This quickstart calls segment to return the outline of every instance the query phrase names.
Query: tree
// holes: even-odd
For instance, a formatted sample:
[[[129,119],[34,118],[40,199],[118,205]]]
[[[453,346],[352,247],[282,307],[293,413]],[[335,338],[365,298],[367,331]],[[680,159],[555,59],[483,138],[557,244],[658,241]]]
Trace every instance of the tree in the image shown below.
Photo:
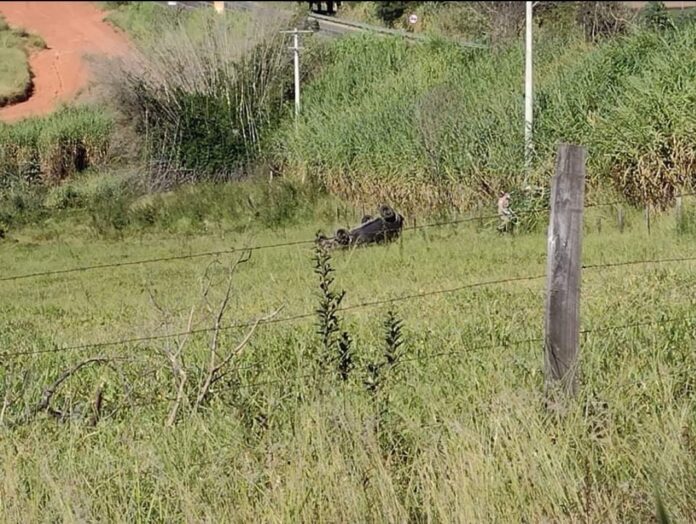
[[[376,6],[376,15],[386,24],[390,26],[397,20],[404,15],[406,9],[414,9],[423,2],[409,1],[379,1],[375,2]]]
[[[645,6],[641,12],[641,20],[644,25],[650,28],[658,30],[663,30],[672,27],[672,23],[669,16],[664,2],[658,1],[650,1]]]

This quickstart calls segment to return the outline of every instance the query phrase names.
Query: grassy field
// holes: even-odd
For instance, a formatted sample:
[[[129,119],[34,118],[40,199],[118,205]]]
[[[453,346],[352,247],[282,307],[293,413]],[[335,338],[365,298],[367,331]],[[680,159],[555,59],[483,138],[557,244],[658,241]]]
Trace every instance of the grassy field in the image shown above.
[[[495,232],[495,218],[407,231],[396,244],[334,254],[330,261],[335,281],[321,292],[312,240],[317,231],[355,224],[366,211],[286,176],[308,174],[342,196],[352,191],[362,202],[420,195],[422,201],[476,204],[482,217],[495,213],[487,194],[521,182],[519,151],[512,146],[521,130],[511,119],[518,109],[520,51],[500,49],[495,56],[471,56],[441,41],[409,49],[397,41],[357,37],[334,44],[306,91],[303,118],[295,135],[287,127],[284,177],[223,184],[200,183],[165,192],[171,183],[143,166],[76,173],[113,157],[114,118],[99,107],[67,108],[49,118],[0,128],[0,168],[5,173],[0,196],[0,522],[643,522],[655,520],[660,500],[675,523],[696,521],[696,351],[693,289],[696,260],[584,269],[582,288],[582,366],[580,396],[561,416],[545,409],[542,342],[546,260],[545,215],[538,230],[507,237]],[[601,157],[624,170],[611,174],[629,185],[648,179],[658,194],[662,184],[686,185],[693,157],[689,58],[696,30],[663,36],[643,32],[597,49],[573,40],[559,56],[557,41],[539,45],[539,151],[549,153],[560,136],[589,144],[591,179]],[[671,212],[653,216],[649,233],[640,211],[625,208],[625,229],[620,232],[612,205],[586,209],[582,260],[589,265],[693,256],[696,245],[696,201],[687,198],[681,222]],[[146,47],[156,6],[138,2],[111,15]],[[205,33],[206,15],[193,15],[184,22],[192,39]],[[463,217],[418,215],[417,225]],[[534,181],[547,181],[548,164],[537,164]],[[106,268],[50,274],[63,269],[108,264]],[[276,314],[251,334],[254,319]],[[470,192],[446,185],[466,179]],[[612,198],[604,191],[590,194],[592,201]],[[377,191],[398,186],[401,196]],[[26,184],[36,178],[63,184]],[[244,257],[243,246],[263,246]],[[318,326],[317,309],[330,318]],[[656,178],[641,178],[649,168]]]
[[[312,318],[260,326],[201,410],[191,409],[208,360],[212,332],[193,334],[183,344],[188,381],[175,425],[165,427],[178,387],[165,353],[173,349],[164,339],[55,352],[54,348],[181,331],[211,327],[237,253],[1,282],[0,337],[3,410],[0,415],[0,519],[6,522],[83,521],[138,522],[204,521],[345,522],[623,522],[650,521],[656,513],[656,491],[675,522],[694,521],[696,434],[694,281],[696,262],[671,263],[588,270],[583,275],[582,329],[656,321],[641,327],[591,332],[582,337],[582,385],[580,397],[563,418],[551,417],[543,407],[541,342],[518,342],[542,336],[544,279],[536,279],[479,287],[396,302],[391,306],[403,323],[403,342],[395,368],[382,367],[376,394],[364,385],[376,377],[367,367],[384,360],[384,325],[388,306],[356,308],[339,314],[352,339],[354,368],[346,382],[336,378],[335,366],[322,364],[325,353]],[[544,273],[546,241],[543,233],[500,237],[491,225],[475,223],[405,232],[396,244],[334,255],[335,288],[348,291],[342,306],[448,288],[475,282]],[[258,220],[213,222],[178,234],[155,227],[111,241],[80,222],[49,221],[14,231],[0,245],[2,278],[23,273],[312,239],[317,228],[327,231],[359,217],[359,209],[336,221],[329,201],[317,204],[315,220],[267,229]],[[232,295],[221,325],[246,322],[284,305],[277,319],[312,312],[320,302],[311,244],[255,250],[232,276]],[[673,215],[654,219],[649,235],[639,213],[627,212],[626,231],[619,232],[610,207],[587,210],[583,256],[585,264],[693,255],[695,233],[677,234]],[[49,385],[74,364],[96,355],[115,359],[109,365],[85,367],[62,384],[51,401],[52,408],[75,415],[63,424],[43,413],[22,422]],[[220,331],[217,350],[224,355],[241,340],[244,328]],[[91,403],[102,390],[102,417],[95,426],[86,423]],[[209,279],[209,313],[201,296]]]
[[[37,36],[28,34],[23,30],[10,28],[4,18],[0,15],[0,107],[26,99],[31,89],[31,78],[27,55],[33,50],[45,47],[45,43]]]

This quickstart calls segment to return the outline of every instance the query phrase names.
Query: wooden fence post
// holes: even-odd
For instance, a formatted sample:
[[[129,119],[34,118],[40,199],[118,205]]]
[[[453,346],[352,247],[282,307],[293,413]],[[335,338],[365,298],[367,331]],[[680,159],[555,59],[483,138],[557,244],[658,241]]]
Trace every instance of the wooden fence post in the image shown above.
[[[618,209],[617,216],[619,232],[622,233],[624,232],[624,217],[623,208],[620,206]]]
[[[565,393],[573,395],[577,392],[577,383],[580,324],[581,248],[582,242],[586,151],[584,147],[570,144],[561,144],[558,149],[554,176],[552,182],[550,226],[548,231],[547,264],[547,292],[545,316],[545,373],[547,386],[560,386]]]

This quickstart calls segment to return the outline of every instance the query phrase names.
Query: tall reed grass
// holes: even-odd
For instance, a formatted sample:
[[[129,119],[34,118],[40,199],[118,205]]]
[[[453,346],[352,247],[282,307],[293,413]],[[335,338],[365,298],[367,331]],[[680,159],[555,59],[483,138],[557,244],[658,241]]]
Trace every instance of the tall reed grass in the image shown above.
[[[0,186],[6,186],[17,181],[41,181],[47,183],[56,183],[88,167],[99,165],[105,162],[109,156],[110,143],[113,130],[113,121],[111,116],[103,110],[88,106],[65,107],[46,117],[31,118],[12,125],[0,124]]]
[[[523,151],[523,48],[518,44],[494,52],[459,48],[456,44],[436,40],[418,47],[392,39],[360,34],[333,44],[323,75],[304,90],[303,114],[297,129],[289,125],[279,134],[276,151],[293,175],[319,181],[323,186],[353,200],[369,203],[386,198],[408,207],[469,206],[499,190],[517,188],[526,183],[547,185],[552,170],[555,146],[561,141],[579,142],[589,147],[589,173],[592,189],[617,191],[633,199],[663,205],[669,203],[675,190],[694,183],[694,139],[696,135],[696,116],[689,109],[696,99],[696,68],[692,67],[696,26],[691,24],[669,32],[638,31],[601,44],[590,45],[582,38],[542,38],[535,45],[535,156],[531,173],[525,173]]]
[[[232,175],[258,155],[268,129],[276,123],[284,112],[284,101],[291,77],[290,58],[281,29],[289,27],[291,19],[283,16],[271,18],[261,10],[258,14],[220,16],[212,13],[203,21],[204,27],[194,30],[182,23],[167,24],[157,39],[140,42],[140,52],[110,71],[106,76],[120,108],[134,123],[138,132],[144,137],[148,158],[157,163],[192,170],[197,177]]]

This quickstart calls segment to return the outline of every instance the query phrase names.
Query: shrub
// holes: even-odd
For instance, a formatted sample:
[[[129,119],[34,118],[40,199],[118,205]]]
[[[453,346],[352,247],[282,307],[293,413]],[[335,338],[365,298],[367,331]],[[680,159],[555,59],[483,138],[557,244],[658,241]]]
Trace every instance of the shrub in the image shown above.
[[[278,31],[288,24],[288,20],[259,18],[234,15],[222,17],[212,14],[205,21],[205,31],[199,33],[179,24],[167,30],[155,41],[141,43],[141,52],[137,58],[124,63],[109,80],[120,108],[135,124],[137,130],[145,140],[148,159],[152,162],[190,170],[199,178],[227,178],[236,175],[260,153],[265,135],[284,112],[285,89],[291,76],[290,62],[284,35]]]
[[[658,1],[651,1],[646,3],[641,12],[641,20],[644,26],[654,29],[663,30],[674,26],[671,21],[664,2]]]
[[[422,2],[394,1],[380,1],[375,2],[376,6],[375,12],[379,19],[388,25],[392,25],[394,21],[402,17],[408,8],[413,9],[417,7]]]

